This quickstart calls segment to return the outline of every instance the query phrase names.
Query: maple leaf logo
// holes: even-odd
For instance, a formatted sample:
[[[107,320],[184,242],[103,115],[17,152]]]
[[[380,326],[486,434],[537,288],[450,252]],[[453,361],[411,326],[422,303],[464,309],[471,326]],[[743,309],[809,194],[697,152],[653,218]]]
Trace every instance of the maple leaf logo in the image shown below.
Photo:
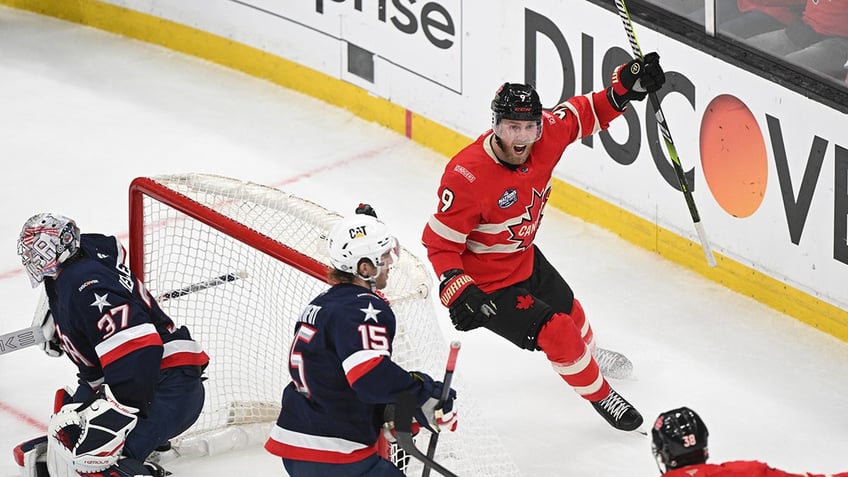
[[[529,205],[525,207],[525,212],[521,216],[517,217],[517,223],[508,226],[511,235],[509,240],[517,243],[517,249],[523,250],[529,247],[532,243],[542,216],[544,207],[550,194],[550,185],[544,191],[540,192],[533,189],[531,201]]]
[[[530,294],[522,296],[517,296],[516,309],[522,310],[526,310],[532,307],[534,303],[534,299]]]

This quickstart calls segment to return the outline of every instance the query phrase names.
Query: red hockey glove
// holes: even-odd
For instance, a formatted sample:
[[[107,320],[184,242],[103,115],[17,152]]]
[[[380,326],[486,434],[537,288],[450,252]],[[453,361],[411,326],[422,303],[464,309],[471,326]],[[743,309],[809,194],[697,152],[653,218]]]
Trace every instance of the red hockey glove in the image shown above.
[[[482,326],[492,318],[497,312],[497,307],[490,297],[477,286],[472,278],[458,269],[453,269],[446,272],[440,286],[440,299],[443,305],[449,307],[450,315],[454,327],[460,331],[467,331]]]
[[[650,93],[657,92],[665,82],[665,74],[659,63],[659,55],[653,52],[645,55],[644,60],[635,59],[616,68],[612,76],[612,84],[608,90],[608,94],[612,104],[617,110],[622,111],[631,100],[641,101]]]

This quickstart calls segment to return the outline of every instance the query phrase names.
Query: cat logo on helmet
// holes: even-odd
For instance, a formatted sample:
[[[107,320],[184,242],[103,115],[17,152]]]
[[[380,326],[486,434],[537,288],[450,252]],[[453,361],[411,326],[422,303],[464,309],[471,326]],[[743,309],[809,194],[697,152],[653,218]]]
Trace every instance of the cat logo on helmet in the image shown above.
[[[398,242],[389,232],[385,224],[372,216],[365,214],[355,214],[355,215],[340,219],[333,227],[328,236],[328,251],[331,263],[333,267],[344,272],[356,274],[360,261],[364,259],[369,261],[378,269],[385,265],[392,265],[397,261],[399,252]]]
[[[365,237],[367,234],[366,228],[363,224],[363,226],[359,226],[354,228],[349,229],[349,234],[351,239],[356,239]]]

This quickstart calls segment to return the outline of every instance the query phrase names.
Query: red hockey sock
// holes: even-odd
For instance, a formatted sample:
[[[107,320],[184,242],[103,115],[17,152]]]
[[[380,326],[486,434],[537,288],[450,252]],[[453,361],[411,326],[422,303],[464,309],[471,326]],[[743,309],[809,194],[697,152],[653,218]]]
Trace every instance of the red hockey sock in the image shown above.
[[[569,315],[562,313],[556,313],[543,327],[539,334],[537,343],[546,354],[556,372],[579,394],[586,399],[593,402],[603,399],[609,394],[610,388],[600,371],[598,365],[583,340],[580,333]]]
[[[594,346],[594,338],[593,331],[590,324],[586,318],[581,304],[575,297],[570,315],[573,321],[575,326],[580,332],[581,337],[591,351]]]

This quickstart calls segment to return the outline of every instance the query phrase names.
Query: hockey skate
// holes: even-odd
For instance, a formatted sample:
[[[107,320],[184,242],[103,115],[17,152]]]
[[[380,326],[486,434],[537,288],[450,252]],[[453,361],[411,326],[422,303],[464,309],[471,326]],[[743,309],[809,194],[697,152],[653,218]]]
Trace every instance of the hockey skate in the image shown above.
[[[607,378],[618,379],[625,379],[631,377],[633,370],[633,364],[627,357],[622,354],[615,351],[607,350],[596,346],[592,354],[597,362],[602,374]]]
[[[120,477],[166,477],[172,474],[159,465],[150,461],[141,462],[131,458],[123,458],[110,468],[101,473],[95,474],[80,474],[83,475],[104,475]]]
[[[610,392],[608,396],[602,400],[591,403],[597,412],[612,426],[617,429],[625,431],[632,431],[637,429],[643,422],[643,418],[637,410],[614,390],[610,387]]]

